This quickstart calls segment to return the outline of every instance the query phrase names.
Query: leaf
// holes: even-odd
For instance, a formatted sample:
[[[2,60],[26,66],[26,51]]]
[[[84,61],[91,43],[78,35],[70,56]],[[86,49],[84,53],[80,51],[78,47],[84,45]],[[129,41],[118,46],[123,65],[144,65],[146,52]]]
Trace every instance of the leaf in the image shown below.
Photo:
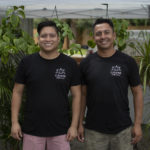
[[[3,35],[3,40],[8,43],[10,43],[10,41],[9,37],[8,37],[5,35]]]
[[[16,10],[19,8],[17,6],[13,6],[13,9]]]
[[[24,10],[24,6],[23,5],[18,7],[21,8],[23,10]]]
[[[6,15],[7,17],[15,11],[13,9],[9,9],[6,11]]]
[[[5,26],[6,24],[6,18],[2,18],[2,25]]]
[[[74,43],[70,45],[70,48],[74,49],[72,48],[81,49],[81,45],[80,44],[76,44]]]
[[[63,45],[63,42],[59,42],[59,44],[58,48],[61,49],[62,49]]]
[[[0,41],[0,51],[2,51],[7,44],[6,42],[2,41]]]
[[[2,56],[1,59],[2,63],[7,64],[8,61],[8,57],[6,56]]]
[[[123,45],[119,47],[120,51],[123,51],[126,47],[126,43],[123,44]]]
[[[21,10],[19,10],[18,12],[19,16],[20,14],[22,18],[25,19],[25,13]]]
[[[2,29],[0,29],[0,37],[2,34]]]
[[[71,48],[70,53],[72,55],[74,55],[74,52]]]
[[[150,63],[146,68],[145,72],[144,73],[143,88],[144,86],[144,95],[146,91],[147,81],[147,75],[149,74],[147,74],[149,67],[150,69]]]
[[[19,23],[19,17],[17,15],[13,14],[10,18],[11,25],[15,28],[18,27]]]
[[[88,40],[88,46],[92,48],[94,48],[96,45],[96,43],[92,40]]]
[[[68,37],[70,41],[71,39],[72,41],[73,37],[72,33],[68,33]]]
[[[143,64],[144,58],[142,58],[140,62],[139,69],[139,73],[140,75],[143,67]]]
[[[67,32],[65,32],[67,31],[63,32],[62,36],[65,37],[67,36]]]
[[[25,41],[31,44],[34,44],[34,41],[32,37],[26,32],[22,31],[22,34]]]

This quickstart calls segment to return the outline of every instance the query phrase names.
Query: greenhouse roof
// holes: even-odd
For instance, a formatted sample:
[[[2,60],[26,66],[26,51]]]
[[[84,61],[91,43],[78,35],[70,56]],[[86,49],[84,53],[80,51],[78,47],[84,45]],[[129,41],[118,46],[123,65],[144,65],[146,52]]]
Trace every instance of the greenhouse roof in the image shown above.
[[[74,0],[43,0],[45,1],[37,0],[0,0],[0,15],[4,15],[6,10],[11,7],[15,5],[16,6],[24,5],[25,7],[25,13],[27,18],[40,18],[44,17],[49,18],[57,18],[55,17],[62,18],[91,18],[106,17],[113,18],[111,17],[118,18],[150,18],[150,0],[121,0],[78,0],[80,1]]]

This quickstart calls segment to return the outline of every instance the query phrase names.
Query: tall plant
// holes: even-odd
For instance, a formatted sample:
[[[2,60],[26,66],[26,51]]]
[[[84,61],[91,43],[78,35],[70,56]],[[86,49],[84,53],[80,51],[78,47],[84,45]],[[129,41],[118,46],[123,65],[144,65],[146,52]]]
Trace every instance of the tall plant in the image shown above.
[[[70,56],[75,54],[79,52],[80,52],[81,56],[82,55],[81,46],[80,44],[72,43],[67,50],[61,49],[63,48],[64,40],[66,37],[70,40],[71,40],[75,38],[73,33],[71,29],[67,23],[62,21],[58,19],[53,19],[53,20],[56,24],[57,28],[58,26],[59,32],[60,41],[59,46],[59,50],[61,53],[65,53],[70,55]]]
[[[11,119],[11,109],[10,111],[11,105],[11,100],[12,90],[14,82],[14,76],[16,68],[21,59],[25,54],[29,54],[39,50],[38,46],[36,45],[35,45],[34,41],[27,33],[22,30],[20,26],[21,22],[21,19],[25,19],[24,8],[24,6],[17,7],[15,6],[10,9],[8,9],[6,13],[6,17],[2,18],[0,26],[0,121],[0,136],[1,140],[5,142],[5,149],[9,149],[9,145],[12,149],[18,149],[20,144],[18,141],[14,140],[10,137]]]
[[[138,37],[135,41],[135,42],[130,43],[130,47],[134,49],[137,53],[137,57],[136,55],[135,58],[139,63],[139,71],[141,79],[143,84],[144,92],[145,94],[147,84],[150,88],[150,35],[149,33],[145,31],[141,31],[138,35]]]
[[[21,19],[25,19],[24,8],[24,6],[17,7],[15,6],[10,9],[8,9],[6,13],[6,17],[2,18],[1,24],[0,27],[0,53],[1,61],[6,64],[11,54],[15,54],[19,51],[21,50],[26,53],[33,53],[34,50],[35,52],[38,48],[34,43],[34,41],[27,33],[22,30],[20,26],[21,22]]]
[[[129,32],[127,31],[129,23],[127,20],[119,20],[114,18],[112,19],[114,26],[114,28],[116,35],[115,45],[117,46],[118,50],[122,51],[127,47],[129,36]]]

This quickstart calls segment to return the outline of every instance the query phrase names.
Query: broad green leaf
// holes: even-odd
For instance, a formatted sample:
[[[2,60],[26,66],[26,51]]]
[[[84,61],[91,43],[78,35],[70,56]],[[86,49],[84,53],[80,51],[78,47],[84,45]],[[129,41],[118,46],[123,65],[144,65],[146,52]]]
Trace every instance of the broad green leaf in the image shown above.
[[[17,15],[13,14],[10,18],[11,23],[14,28],[17,28],[19,24],[19,17]]]
[[[0,41],[0,51],[2,51],[7,44],[6,42],[2,41]]]
[[[70,51],[70,55],[74,55],[74,50],[72,48]]]
[[[16,10],[19,8],[17,6],[13,6],[13,9]]]
[[[22,18],[25,19],[25,13],[21,10],[19,10],[18,12],[19,16],[20,14]]]
[[[21,8],[23,10],[24,10],[24,6],[23,5],[18,7]]]
[[[73,38],[73,34],[69,32],[68,35],[69,40],[72,40]]]
[[[12,9],[8,9],[6,12],[6,16],[8,16],[13,13],[14,10]]]
[[[8,43],[10,43],[10,38],[5,35],[3,35],[3,40]]]
[[[25,41],[31,44],[35,43],[34,42],[33,38],[26,32],[22,31],[22,34]]]
[[[96,43],[92,40],[88,40],[88,46],[92,48],[94,48],[96,45]]]
[[[124,45],[124,40],[122,39],[118,39],[118,43],[119,41],[118,46],[121,47]]]

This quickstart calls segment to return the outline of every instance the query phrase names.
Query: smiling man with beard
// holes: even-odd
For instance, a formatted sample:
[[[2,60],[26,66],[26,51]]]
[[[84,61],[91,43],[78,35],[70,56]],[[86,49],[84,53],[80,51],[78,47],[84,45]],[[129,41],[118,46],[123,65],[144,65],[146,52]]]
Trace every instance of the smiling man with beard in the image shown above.
[[[142,91],[140,83],[140,79],[137,65],[133,58],[119,51],[114,49],[114,41],[116,37],[112,21],[108,19],[97,19],[93,26],[93,31],[94,39],[98,49],[96,53],[90,55],[81,62],[80,67],[82,82],[81,111],[79,127],[78,132],[78,137],[79,141],[84,142],[84,129],[83,122],[85,111],[87,105],[87,113],[85,123],[85,140],[86,150],[133,150],[133,145],[140,141],[142,134],[141,126],[142,118],[143,104],[143,100]],[[130,116],[129,104],[128,99],[128,86],[130,86],[132,91],[133,97],[134,106],[135,114],[135,119],[133,125]]]
[[[76,62],[70,57],[65,55],[58,52],[59,36],[58,29],[56,25],[53,21],[46,21],[40,23],[37,28],[38,34],[38,43],[40,47],[40,51],[31,55],[24,57],[19,65],[16,73],[15,82],[12,98],[12,123],[11,134],[15,139],[20,140],[23,136],[23,150],[45,150],[45,148],[48,150],[70,150],[69,141],[73,140],[77,135],[77,128],[80,111],[80,97],[81,93],[80,88],[80,77],[78,68]],[[24,121],[21,129],[18,119],[19,113],[23,91],[26,86],[26,99],[24,115]],[[70,124],[69,117],[69,106],[68,93],[70,89],[72,96],[72,120]]]

